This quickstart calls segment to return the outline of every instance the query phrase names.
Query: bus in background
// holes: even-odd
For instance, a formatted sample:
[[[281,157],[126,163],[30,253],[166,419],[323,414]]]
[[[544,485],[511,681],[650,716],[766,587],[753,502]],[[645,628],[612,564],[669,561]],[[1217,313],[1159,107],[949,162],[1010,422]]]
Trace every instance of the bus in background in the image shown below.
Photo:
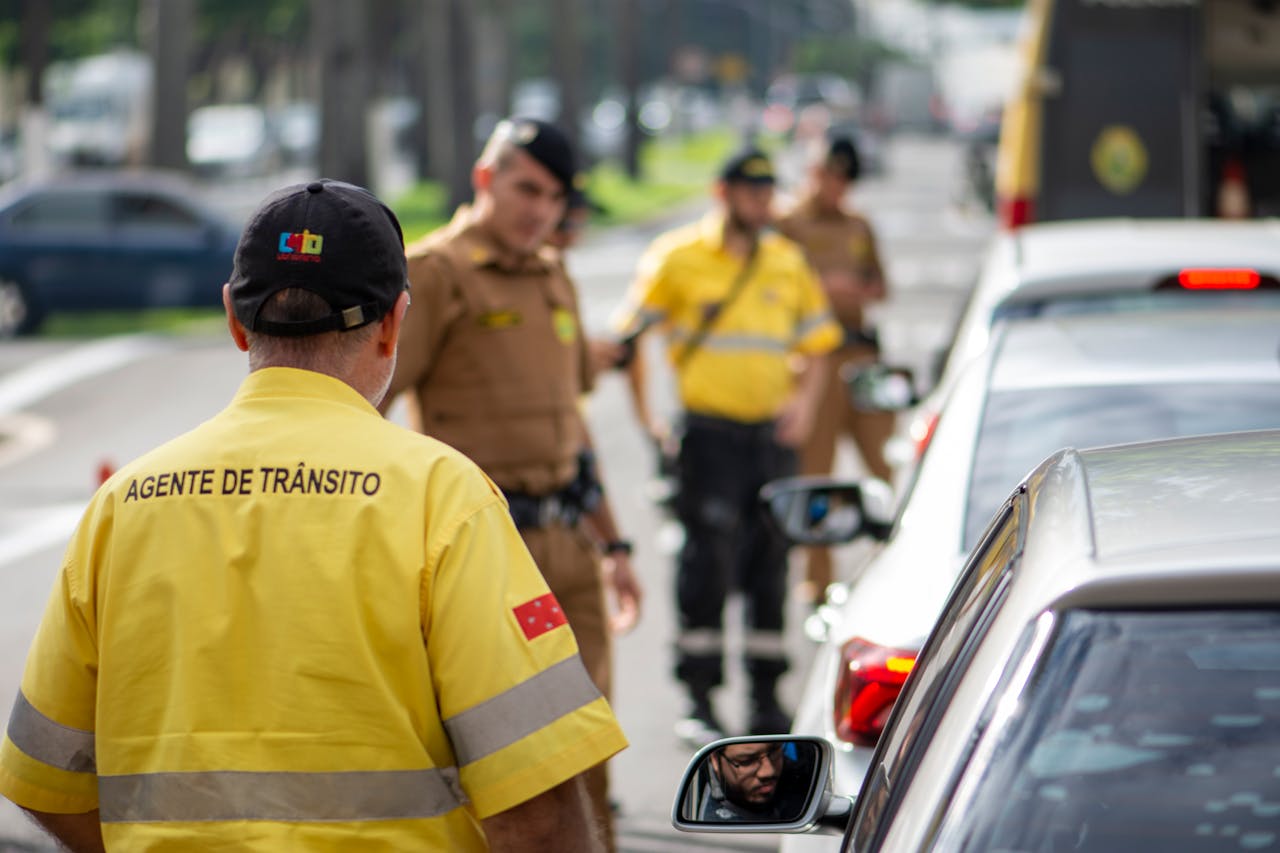
[[[1251,217],[1280,215],[1280,3],[1275,0],[1028,0],[1021,37],[1019,78],[1004,112],[996,163],[996,189],[1000,225],[1009,228],[1036,221],[1117,216]]]

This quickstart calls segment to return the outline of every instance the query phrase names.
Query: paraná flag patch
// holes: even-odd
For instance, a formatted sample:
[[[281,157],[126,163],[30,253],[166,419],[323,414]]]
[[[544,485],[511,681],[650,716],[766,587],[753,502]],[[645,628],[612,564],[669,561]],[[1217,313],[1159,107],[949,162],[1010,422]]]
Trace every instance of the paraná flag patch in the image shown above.
[[[567,623],[565,615],[554,595],[550,592],[512,609],[527,639],[532,640],[543,634]]]

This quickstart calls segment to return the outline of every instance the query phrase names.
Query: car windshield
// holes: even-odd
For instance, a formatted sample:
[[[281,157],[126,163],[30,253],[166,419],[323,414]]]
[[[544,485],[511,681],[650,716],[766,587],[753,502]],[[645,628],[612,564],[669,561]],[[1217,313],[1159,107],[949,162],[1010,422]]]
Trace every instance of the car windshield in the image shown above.
[[[1066,611],[1016,711],[999,733],[989,762],[967,771],[980,774],[973,797],[955,808],[954,849],[973,851],[1187,851],[1274,849],[1280,823],[1280,611],[1202,609],[1170,612]]]
[[[1078,449],[1170,437],[1280,427],[1280,383],[1168,383],[1164,384],[1024,389],[991,393],[986,403],[976,447],[965,509],[964,551],[970,551],[990,518],[1020,480],[1042,460],[1057,450],[1069,447]]]

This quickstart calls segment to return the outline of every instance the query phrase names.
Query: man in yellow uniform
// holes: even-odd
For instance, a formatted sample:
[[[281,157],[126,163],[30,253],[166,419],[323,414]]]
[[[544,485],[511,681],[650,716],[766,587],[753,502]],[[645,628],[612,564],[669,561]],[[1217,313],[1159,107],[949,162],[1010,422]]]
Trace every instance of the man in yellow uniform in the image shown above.
[[[733,157],[724,167],[716,187],[717,208],[704,219],[658,237],[642,257],[633,291],[619,318],[619,332],[629,337],[657,323],[665,326],[683,414],[675,511],[686,533],[677,568],[677,599],[680,619],[676,673],[690,693],[691,710],[676,732],[686,741],[705,742],[722,734],[709,693],[723,678],[722,613],[730,588],[744,592],[747,627],[745,657],[752,684],[749,730],[756,733],[786,732],[790,721],[776,699],[776,682],[788,666],[782,645],[787,548],[758,507],[758,489],[770,480],[795,473],[795,450],[808,437],[826,377],[825,354],[840,342],[839,328],[799,248],[788,239],[766,232],[775,183],[771,163],[762,152],[751,148]],[[643,362],[637,357],[631,367],[637,414],[658,443],[666,440],[663,427],[650,416],[643,381]]]
[[[607,578],[618,601],[619,629],[635,619],[641,594],[630,567],[630,543],[621,538],[603,493],[579,399],[590,387],[590,374],[575,292],[555,251],[544,243],[564,215],[575,163],[566,136],[545,122],[517,119],[499,123],[473,170],[474,204],[459,210],[450,224],[408,248],[408,264],[414,310],[406,319],[398,364],[391,381],[387,402],[403,391],[413,391],[419,428],[471,457],[503,491],[521,535],[567,616],[595,684],[607,697],[610,687],[610,622],[604,587]],[[604,767],[593,770],[587,784],[601,821],[612,822]]]
[[[606,701],[589,679],[561,611],[516,533],[501,494],[474,464],[452,449],[383,420],[375,408],[387,387],[408,302],[402,236],[395,216],[364,189],[331,180],[285,187],[268,197],[246,227],[223,295],[232,339],[249,357],[250,374],[229,406],[209,421],[119,470],[95,495],[72,539],[32,649],[0,753],[0,789],[74,851],[307,850],[600,850],[580,775],[626,745]]]
[[[861,411],[854,407],[842,376],[859,367],[875,362],[879,356],[878,336],[866,317],[866,307],[884,299],[887,292],[874,234],[869,221],[846,207],[847,194],[860,172],[860,160],[852,140],[842,136],[820,141],[811,153],[805,191],[798,203],[777,220],[777,229],[800,244],[818,275],[835,314],[844,329],[844,342],[828,363],[829,377],[814,428],[801,453],[801,472],[808,474],[830,474],[839,437],[851,437],[869,474],[888,480],[892,474],[884,456],[884,446],[894,430],[895,418],[891,412]],[[819,603],[833,578],[830,551],[826,548],[809,548],[806,578],[802,593],[810,602]]]

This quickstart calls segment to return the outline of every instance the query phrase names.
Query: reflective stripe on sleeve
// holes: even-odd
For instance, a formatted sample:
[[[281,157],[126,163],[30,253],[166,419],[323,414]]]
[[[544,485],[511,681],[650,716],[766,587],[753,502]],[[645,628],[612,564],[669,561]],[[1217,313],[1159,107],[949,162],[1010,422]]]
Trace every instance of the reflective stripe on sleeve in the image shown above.
[[[415,819],[438,817],[458,807],[467,800],[459,784],[456,767],[395,771],[283,772],[210,771],[100,776],[98,788],[101,819],[104,823],[137,822],[186,822],[244,820],[316,822]]]
[[[52,720],[33,707],[20,691],[15,700],[7,730],[9,740],[26,755],[47,765],[70,772],[94,773],[96,769],[94,732],[69,727]]]
[[[475,762],[512,744],[601,697],[586,671],[579,656],[575,654],[496,696],[444,721],[444,725],[452,743],[459,766]]]
[[[829,312],[825,311],[810,317],[798,324],[795,330],[795,341],[801,341],[813,331],[823,325],[829,323],[835,323],[834,316]]]

